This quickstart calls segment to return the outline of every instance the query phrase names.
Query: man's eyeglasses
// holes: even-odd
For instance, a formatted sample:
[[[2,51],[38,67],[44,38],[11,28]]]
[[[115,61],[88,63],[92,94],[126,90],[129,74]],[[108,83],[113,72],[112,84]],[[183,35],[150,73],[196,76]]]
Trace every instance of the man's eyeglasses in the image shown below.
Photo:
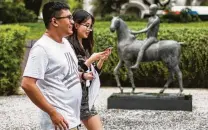
[[[88,29],[86,30],[92,31],[93,30],[93,26],[92,25],[84,24],[80,24],[86,27]]]
[[[69,16],[59,17],[54,17],[57,19],[61,19],[68,18],[69,20],[73,20],[73,16],[71,15],[67,15]]]

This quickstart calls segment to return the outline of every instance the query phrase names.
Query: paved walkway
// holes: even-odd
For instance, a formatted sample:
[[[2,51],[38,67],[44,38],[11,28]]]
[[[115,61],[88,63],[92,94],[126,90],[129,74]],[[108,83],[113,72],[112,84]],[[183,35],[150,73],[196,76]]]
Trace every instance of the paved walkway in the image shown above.
[[[183,111],[164,111],[142,110],[124,110],[116,109],[118,110],[113,109],[107,110],[107,99],[111,94],[115,92],[119,92],[119,89],[115,88],[104,88],[104,87],[100,90],[100,94],[95,104],[98,111],[102,119],[105,130],[208,130],[208,89],[185,89],[184,92],[186,94],[193,94],[193,112]],[[40,130],[39,123],[38,112],[38,108],[30,101],[28,97],[24,95],[18,96],[7,96],[9,97],[0,96],[0,130]],[[137,88],[135,92],[159,92],[160,89],[156,88]],[[176,93],[180,90],[176,89],[168,89],[165,93]],[[132,90],[128,88],[124,88],[124,92],[129,92]],[[84,130],[83,126],[81,129]]]

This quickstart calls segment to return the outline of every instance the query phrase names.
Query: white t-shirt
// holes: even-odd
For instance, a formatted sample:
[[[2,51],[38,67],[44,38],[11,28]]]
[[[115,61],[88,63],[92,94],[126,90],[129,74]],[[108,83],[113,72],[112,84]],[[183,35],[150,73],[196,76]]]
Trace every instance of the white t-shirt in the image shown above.
[[[73,49],[72,49],[70,44],[67,39],[63,38],[63,44],[58,43],[52,39],[45,35],[44,35],[35,43],[30,52],[25,70],[23,76],[32,77],[38,79],[36,83],[42,93],[49,103],[55,107],[57,111],[61,113],[64,118],[68,121],[70,128],[77,127],[80,123],[80,107],[81,103],[82,91],[78,71],[78,61],[75,54]],[[41,112],[42,117],[41,120],[41,125],[42,129],[46,130],[50,130],[55,129],[48,114],[42,111]]]

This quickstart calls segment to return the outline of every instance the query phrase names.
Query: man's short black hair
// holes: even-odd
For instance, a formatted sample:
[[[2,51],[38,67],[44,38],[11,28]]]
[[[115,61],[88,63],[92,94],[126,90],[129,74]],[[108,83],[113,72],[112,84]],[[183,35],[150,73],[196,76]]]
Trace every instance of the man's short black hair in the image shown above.
[[[49,2],[45,4],[43,8],[43,13],[42,11],[43,15],[43,20],[46,28],[48,29],[49,23],[51,22],[51,18],[56,17],[57,17],[61,14],[59,14],[62,9],[70,9],[70,8],[67,4],[59,2]]]

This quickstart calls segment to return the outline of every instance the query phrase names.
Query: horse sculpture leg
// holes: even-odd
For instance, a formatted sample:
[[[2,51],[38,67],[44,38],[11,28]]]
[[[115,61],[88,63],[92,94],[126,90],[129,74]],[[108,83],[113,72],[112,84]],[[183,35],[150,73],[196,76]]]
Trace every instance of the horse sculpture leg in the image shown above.
[[[168,69],[169,67],[169,72],[170,74],[168,80],[164,86],[164,88],[159,92],[162,93],[163,93],[166,88],[168,88],[169,84],[173,81],[175,72],[177,74],[177,78],[179,83],[180,90],[179,94],[181,94],[183,91],[183,87],[182,74],[178,64],[179,62],[179,61],[178,57],[174,56],[174,57],[171,56],[166,59],[164,59],[164,61],[167,65]]]
[[[127,67],[128,71],[128,73],[132,87],[132,92],[130,93],[134,93],[135,91],[135,87],[133,74],[132,69],[129,67]]]
[[[117,85],[120,89],[121,93],[123,93],[123,88],[121,86],[120,81],[118,75],[118,70],[122,65],[122,61],[120,59],[119,62],[115,68],[114,70],[114,74],[117,84]]]
[[[173,69],[169,69],[169,76],[167,81],[163,88],[160,92],[161,93],[162,93],[166,90],[164,89],[167,89],[172,81],[173,81],[174,77],[174,70]]]
[[[131,68],[132,62],[128,61],[125,61],[125,64],[128,70],[128,75],[132,86],[132,90],[131,93],[134,93],[136,86],[135,88],[134,80],[133,73]]]
[[[178,65],[175,67],[175,72],[176,72],[179,85],[180,89],[180,93],[179,91],[180,95],[183,91],[183,86],[182,73]]]

